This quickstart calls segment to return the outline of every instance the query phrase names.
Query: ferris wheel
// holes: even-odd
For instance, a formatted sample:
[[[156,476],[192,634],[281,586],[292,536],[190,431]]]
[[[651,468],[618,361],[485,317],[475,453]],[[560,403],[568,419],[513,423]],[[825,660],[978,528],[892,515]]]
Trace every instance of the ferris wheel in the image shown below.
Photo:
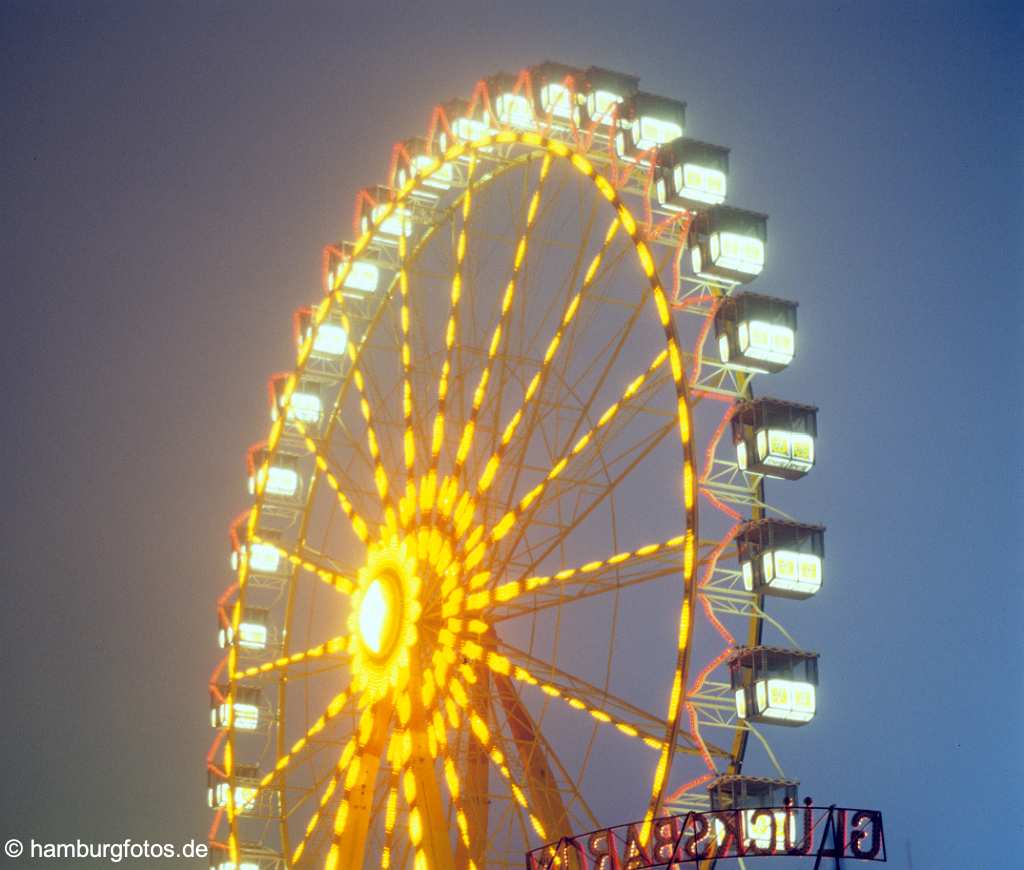
[[[248,454],[249,509],[231,525],[232,583],[218,601],[218,641],[225,654],[210,680],[213,743],[207,758],[211,866],[220,870],[296,867],[521,868],[525,850],[637,814],[641,849],[659,818],[677,809],[758,806],[796,793],[770,746],[767,725],[803,725],[816,712],[817,654],[800,649],[765,607],[767,597],[808,598],[822,585],[823,528],[797,522],[766,502],[765,478],[801,478],[815,464],[816,408],[753,395],[752,379],[788,366],[795,353],[796,303],[742,290],[764,268],[767,218],[726,204],[729,150],[685,137],[685,104],[641,91],[638,78],[606,70],[546,64],[480,81],[469,98],[436,106],[425,136],[396,144],[384,183],[357,196],[352,237],[324,247],[322,299],[294,315],[297,356],[293,368],[270,378],[270,434]],[[752,745],[768,776],[748,775]]]

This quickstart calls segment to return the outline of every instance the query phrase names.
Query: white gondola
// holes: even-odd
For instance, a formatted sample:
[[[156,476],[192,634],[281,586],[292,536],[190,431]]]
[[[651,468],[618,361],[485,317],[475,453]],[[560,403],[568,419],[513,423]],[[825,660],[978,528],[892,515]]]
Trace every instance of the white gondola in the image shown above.
[[[808,525],[771,518],[749,522],[741,528],[737,535],[737,553],[744,588],[747,592],[797,599],[805,599],[817,593],[822,586],[824,550],[824,526]]]
[[[546,62],[531,68],[531,79],[535,97],[537,115],[541,122],[559,130],[567,130],[580,125],[581,119],[578,97],[579,89],[585,80],[584,72],[576,68],[554,62]]]
[[[246,731],[255,731],[260,725],[260,709],[262,702],[262,691],[257,687],[235,686],[233,701],[229,701],[229,687],[225,685],[218,688],[218,693],[211,693],[211,726],[216,729],[233,727],[237,730]]]
[[[797,322],[796,313],[797,303],[749,292],[743,292],[724,298],[715,314],[715,325],[720,359],[731,367],[749,371],[775,373],[787,367],[794,359]]]
[[[584,124],[602,127],[611,127],[619,116],[619,108],[622,103],[636,94],[639,83],[638,77],[592,66],[585,73],[584,105],[585,111]]]
[[[767,216],[750,211],[719,205],[698,214],[691,224],[688,246],[690,250],[691,268],[696,277],[715,283],[730,285],[749,282],[762,272],[766,264]]]
[[[240,648],[249,651],[261,651],[266,649],[268,640],[268,611],[264,608],[246,607],[241,610],[238,628],[238,644]],[[228,616],[229,625],[218,624],[218,645],[225,650],[233,641],[235,634],[230,624],[230,610]]]
[[[732,417],[731,423],[738,464],[741,470],[790,480],[805,476],[815,464],[815,439],[817,435],[817,407],[768,398],[761,398],[740,404]]]
[[[407,237],[412,234],[413,222],[411,212],[405,204],[393,204],[395,190],[382,185],[364,189],[359,198],[359,226],[361,234],[374,230],[374,242],[387,245],[397,245],[399,238],[403,234]]]
[[[236,765],[233,772],[235,783],[233,798],[235,812],[250,813],[255,809],[259,788],[260,774],[258,765]],[[231,786],[228,779],[211,770],[208,774],[208,805],[214,809],[222,809],[227,807]]]
[[[655,188],[657,201],[660,207],[670,211],[701,211],[724,202],[727,193],[728,161],[729,149],[719,146],[680,137],[659,149]]]
[[[626,100],[620,108],[620,127],[615,136],[616,153],[622,159],[635,162],[640,161],[649,162],[649,154],[683,136],[685,123],[685,103],[672,99],[641,92]]]
[[[305,377],[298,381],[288,400],[285,417],[289,421],[296,420],[306,425],[316,427],[322,422],[324,411],[322,394],[324,390],[321,382]],[[284,392],[289,375],[281,374],[271,377],[271,421],[276,422],[285,408]]]
[[[757,722],[795,726],[807,723],[814,717],[816,710],[816,689],[818,682],[818,653],[772,647],[760,646],[756,647],[739,647],[730,655],[729,662],[731,687],[734,694],[737,716],[741,719]]]

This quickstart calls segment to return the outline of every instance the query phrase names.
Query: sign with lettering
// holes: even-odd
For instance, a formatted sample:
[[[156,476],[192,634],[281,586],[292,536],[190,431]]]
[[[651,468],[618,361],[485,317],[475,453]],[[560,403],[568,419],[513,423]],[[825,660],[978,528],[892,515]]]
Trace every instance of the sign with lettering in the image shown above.
[[[650,868],[676,868],[706,860],[764,856],[800,856],[816,858],[815,868],[828,859],[846,859],[885,862],[886,858],[881,812],[875,810],[816,806],[808,797],[801,808],[789,803],[781,807],[746,808],[686,813],[654,820],[645,832],[643,822],[633,822],[565,838],[527,853],[526,870],[646,870]]]

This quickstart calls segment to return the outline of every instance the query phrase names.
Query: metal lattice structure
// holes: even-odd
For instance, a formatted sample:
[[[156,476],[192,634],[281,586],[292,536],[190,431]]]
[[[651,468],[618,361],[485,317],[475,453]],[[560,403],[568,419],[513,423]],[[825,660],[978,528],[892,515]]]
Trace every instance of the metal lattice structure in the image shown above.
[[[696,788],[721,773],[741,774],[751,734],[774,756],[756,724],[806,704],[807,687],[736,663],[737,634],[756,654],[769,616],[764,601],[797,565],[793,598],[820,583],[820,526],[813,552],[782,525],[789,550],[742,532],[771,513],[760,468],[800,477],[814,461],[804,433],[769,420],[750,390],[755,371],[776,371],[791,359],[796,307],[771,299],[774,314],[744,315],[768,304],[733,293],[764,266],[764,217],[724,208],[726,150],[683,138],[683,104],[644,93],[630,76],[548,64],[480,82],[469,99],[436,107],[426,137],[395,146],[386,185],[366,189],[357,197],[354,239],[324,248],[324,298],[295,316],[295,368],[270,380],[271,432],[249,455],[250,509],[231,527],[234,582],[218,602],[219,638],[225,654],[210,683],[215,738],[208,760],[212,866],[224,870],[289,867],[520,867],[527,848],[608,823],[600,792],[614,781],[617,798],[646,807],[645,828],[665,809],[709,806]],[[703,355],[714,327],[723,360]],[[728,432],[743,451],[742,464],[723,441]],[[729,563],[750,550],[747,567]]]

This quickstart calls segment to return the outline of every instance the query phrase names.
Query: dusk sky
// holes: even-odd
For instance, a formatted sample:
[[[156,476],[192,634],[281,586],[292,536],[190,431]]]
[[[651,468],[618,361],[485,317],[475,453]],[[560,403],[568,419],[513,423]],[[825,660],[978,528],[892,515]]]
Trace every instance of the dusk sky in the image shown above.
[[[347,232],[357,189],[384,180],[393,141],[424,133],[434,104],[469,92],[478,78],[548,60],[631,71],[647,90],[687,101],[688,136],[731,146],[730,201],[770,214],[770,267],[751,289],[799,301],[799,353],[791,369],[773,376],[768,393],[819,405],[819,465],[784,501],[804,518],[827,525],[827,584],[815,599],[785,609],[787,626],[823,663],[818,715],[810,725],[781,734],[775,744],[786,767],[820,803],[877,808],[884,813],[890,867],[1009,867],[1024,838],[1024,698],[1021,675],[1024,345],[1024,14],[1015,3],[614,2],[52,3],[0,1],[3,324],[5,501],[0,509],[3,783],[0,835],[43,840],[204,840],[209,826],[204,759],[211,738],[206,684],[215,660],[215,600],[228,583],[227,524],[245,507],[244,450],[267,431],[266,378],[294,360],[291,312],[319,294],[321,246]],[[624,805],[620,822],[643,814]]]

